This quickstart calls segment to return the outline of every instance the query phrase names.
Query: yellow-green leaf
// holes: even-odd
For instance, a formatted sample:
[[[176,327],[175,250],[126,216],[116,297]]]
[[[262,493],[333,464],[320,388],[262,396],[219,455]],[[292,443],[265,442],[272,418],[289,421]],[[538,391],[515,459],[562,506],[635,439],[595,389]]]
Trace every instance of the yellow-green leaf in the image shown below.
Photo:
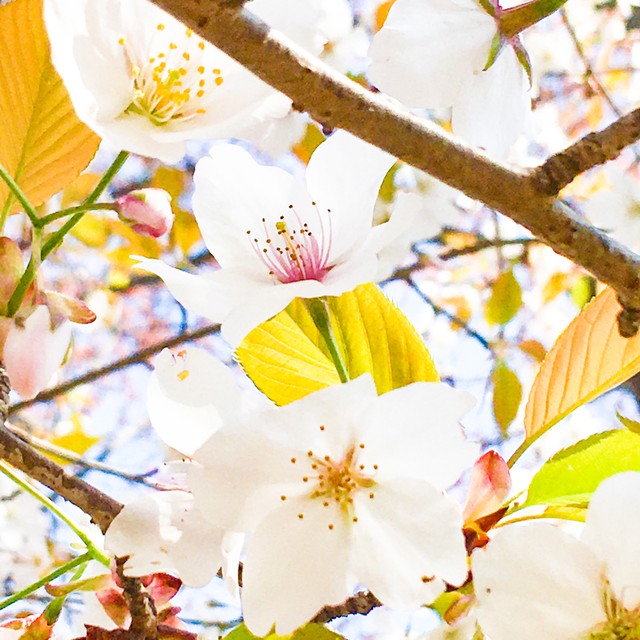
[[[0,120],[0,162],[14,178],[36,207],[71,182],[87,165],[97,150],[99,138],[78,119],[61,79],[53,67],[50,59],[49,46],[42,15],[42,0],[15,0],[0,7]],[[8,188],[0,181],[0,210],[14,210],[18,208],[9,197]]]
[[[520,285],[514,275],[512,270],[502,272],[493,285],[491,295],[485,307],[485,317],[489,325],[503,325],[507,323],[516,315],[522,304],[522,293]]]
[[[340,296],[327,298],[334,334],[351,379],[367,372],[373,376],[379,394],[417,381],[437,381],[438,376],[431,357],[422,340],[406,317],[374,284],[366,284]],[[238,347],[237,358],[251,379],[270,399],[281,405],[294,401],[324,387],[340,383],[338,372],[304,302],[296,299],[287,309],[252,331]]]
[[[507,430],[509,426],[515,418],[519,408],[522,398],[522,386],[515,372],[508,367],[503,361],[499,361],[492,372],[491,380],[493,385],[493,410],[496,421],[501,430],[502,434],[506,436]]]
[[[320,624],[314,623],[308,623],[291,634],[286,636],[282,636],[272,633],[264,637],[264,640],[344,640],[341,636]],[[231,631],[228,635],[224,636],[224,640],[261,640],[249,631],[243,622]]]
[[[546,431],[575,409],[627,380],[640,370],[640,334],[627,340],[618,334],[617,316],[621,309],[613,289],[606,289],[589,304],[571,323],[549,351],[536,376],[526,406],[524,422],[527,438],[538,436]]]

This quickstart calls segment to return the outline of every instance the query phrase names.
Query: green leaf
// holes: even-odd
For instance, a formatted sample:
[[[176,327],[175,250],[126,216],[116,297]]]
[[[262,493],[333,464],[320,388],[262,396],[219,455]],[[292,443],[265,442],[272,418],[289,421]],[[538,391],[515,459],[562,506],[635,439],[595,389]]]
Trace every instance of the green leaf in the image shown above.
[[[619,413],[616,414],[622,424],[628,429],[634,433],[640,434],[640,423],[634,420],[627,418]]]
[[[611,476],[624,471],[640,471],[640,435],[626,429],[619,429],[594,435],[556,454],[545,464],[534,477],[529,487],[527,498],[522,507],[537,505],[578,505],[588,503],[592,494],[601,482]]]
[[[493,325],[503,325],[507,323],[516,315],[522,304],[522,293],[520,285],[514,275],[512,270],[501,273],[493,285],[491,295],[485,307],[485,317],[488,324]]]
[[[295,631],[292,635],[280,636],[274,633],[265,636],[265,640],[278,640],[282,639],[293,640],[344,640],[341,636],[319,624],[314,623],[310,623]],[[259,637],[251,633],[243,623],[224,636],[224,640],[259,640]]]
[[[505,437],[509,426],[515,418],[519,408],[522,398],[522,386],[515,372],[508,367],[501,359],[496,365],[491,376],[491,381],[494,387],[493,396],[493,408],[495,419],[501,430]]]
[[[430,355],[420,336],[405,316],[374,284],[365,284],[340,296],[327,298],[333,331],[351,379],[366,373],[371,373],[380,394],[416,381],[438,381],[438,375]],[[247,374],[261,391],[277,404],[283,405],[303,397],[314,391],[340,382],[339,375],[329,355],[328,349],[315,324],[304,301],[297,299],[278,315],[253,330],[238,347],[236,357]]]

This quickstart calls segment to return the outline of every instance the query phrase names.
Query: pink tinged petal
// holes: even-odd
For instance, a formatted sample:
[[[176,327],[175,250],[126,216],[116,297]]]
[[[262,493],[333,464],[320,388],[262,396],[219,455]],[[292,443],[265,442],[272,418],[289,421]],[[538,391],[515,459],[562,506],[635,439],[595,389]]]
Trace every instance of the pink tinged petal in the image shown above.
[[[258,636],[267,635],[275,623],[276,634],[287,635],[312,618],[323,606],[339,603],[349,595],[347,574],[348,552],[348,531],[341,521],[328,522],[326,510],[318,500],[299,499],[287,501],[267,515],[250,538],[243,575],[243,615],[247,627]]]
[[[330,210],[331,234],[331,246],[329,262],[333,265],[340,261],[343,255],[357,248],[371,231],[373,210],[383,178],[396,160],[393,156],[343,131],[338,131],[317,148],[311,157],[307,170],[306,179],[308,190],[321,211]]]
[[[592,497],[589,507],[586,524],[582,539],[604,564],[606,576],[616,597],[629,609],[635,609],[640,603],[640,551],[637,534],[640,529],[640,472],[626,472],[617,474],[602,482]]]
[[[502,506],[511,489],[511,479],[509,469],[503,458],[495,451],[491,450],[482,455],[473,466],[469,483],[469,488],[467,500],[464,510],[464,522],[470,522],[496,511]]]
[[[468,78],[459,97],[453,105],[452,118],[452,131],[473,145],[482,147],[496,157],[505,157],[520,135],[526,131],[531,112],[531,99],[528,93],[528,81],[524,70],[518,61],[512,47],[506,46],[494,64],[486,71],[482,71]]]
[[[352,526],[353,535],[352,568],[357,579],[365,584],[385,605],[407,611],[432,602],[444,589],[443,580],[457,586],[463,583],[467,576],[467,561],[460,510],[455,502],[427,483],[411,480],[384,481],[371,488],[371,492],[360,491],[356,496],[355,512],[358,519]]]
[[[173,214],[171,206],[171,195],[163,189],[153,188],[146,188],[132,191],[116,199],[118,214],[123,221],[132,225],[133,230],[140,234],[157,238],[168,232],[173,224]]]
[[[478,446],[466,441],[458,420],[476,403],[472,396],[442,383],[425,383],[419,382],[380,395],[364,417],[362,437],[367,446],[362,453],[362,462],[368,465],[377,463],[379,467],[378,476],[380,482],[401,477],[421,479],[443,490],[456,481],[465,469],[469,468],[477,457]]]
[[[556,527],[540,524],[520,526],[515,525],[500,532],[485,549],[475,551],[472,560],[475,591],[479,603],[478,617],[481,628],[493,640],[540,640],[567,640],[581,637],[598,623],[606,620],[600,562],[586,545]]]
[[[71,328],[69,323],[65,321],[53,330],[50,313],[46,305],[40,305],[24,320],[14,320],[7,334],[2,355],[2,359],[13,389],[25,398],[32,398],[45,387],[61,364],[68,350],[71,337]]]
[[[223,416],[238,410],[241,403],[241,393],[231,371],[222,363],[202,349],[188,347],[174,354],[166,349],[156,358],[154,371],[149,382],[147,403],[151,422],[158,434],[166,444],[190,457],[223,423]]]
[[[140,576],[161,571],[174,571],[188,586],[202,586],[211,580],[222,563],[221,545],[223,533],[206,522],[195,506],[192,496],[186,493],[175,491],[155,494],[137,500],[125,506],[116,517],[105,535],[105,548],[116,556],[130,556],[125,565],[125,575]]]
[[[473,0],[454,1],[450,0],[397,0],[392,7],[384,26],[374,38],[369,53],[372,62],[368,74],[371,81],[376,87],[398,99],[409,107],[427,107],[431,108],[451,106],[458,97],[464,79],[469,75],[482,69],[487,59],[496,27],[494,20]]]

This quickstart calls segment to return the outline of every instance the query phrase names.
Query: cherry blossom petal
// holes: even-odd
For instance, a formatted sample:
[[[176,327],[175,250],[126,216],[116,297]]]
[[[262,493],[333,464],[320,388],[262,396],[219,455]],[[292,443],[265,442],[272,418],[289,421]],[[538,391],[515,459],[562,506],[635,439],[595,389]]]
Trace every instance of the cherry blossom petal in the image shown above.
[[[374,38],[369,53],[372,60],[368,75],[375,86],[398,99],[409,107],[448,107],[458,99],[465,76],[482,70],[487,60],[492,39],[497,30],[494,20],[473,0],[397,0],[391,8],[384,26]]]
[[[485,549],[474,552],[472,562],[476,597],[479,603],[478,616],[481,628],[493,640],[540,640],[566,640],[581,637],[598,623],[606,620],[600,562],[586,545],[556,527],[536,523],[520,527],[513,526],[500,532]]]
[[[316,149],[309,162],[306,174],[306,180],[309,193],[321,209],[331,211],[331,249],[329,261],[333,265],[346,253],[353,251],[371,231],[373,210],[383,178],[396,160],[393,156],[343,131],[337,131]]]
[[[511,46],[505,46],[495,62],[488,70],[469,76],[463,84],[460,98],[453,103],[452,118],[452,127],[455,133],[471,144],[485,148],[488,152],[500,157],[506,156],[518,137],[526,130],[531,108],[531,100],[528,94],[528,79]]]
[[[625,472],[613,476],[602,482],[592,497],[588,508],[587,520],[582,539],[605,565],[607,578],[615,595],[627,609],[635,609],[640,603],[640,550],[638,546],[636,533],[640,530],[640,472]]]
[[[459,507],[455,502],[427,483],[411,480],[395,480],[381,483],[371,489],[373,499],[363,492],[357,494],[355,507],[358,520],[353,526],[353,553],[352,560],[354,573],[385,605],[402,610],[409,611],[432,602],[445,589],[441,578],[454,585],[461,585],[467,577],[467,559],[462,529],[462,520]]]
[[[156,359],[154,372],[150,377],[148,391],[148,407],[151,423],[158,434],[167,445],[189,457],[223,424],[223,416],[237,412],[242,403],[242,397],[236,381],[229,368],[204,350],[192,347],[187,347],[174,355],[166,348]]]
[[[56,328],[52,329],[49,309],[44,305],[40,305],[24,320],[19,322],[14,319],[8,331],[2,354],[2,360],[12,386],[25,399],[32,398],[45,388],[61,364],[68,350],[71,337],[71,327],[69,322],[65,321]]]
[[[276,634],[287,635],[313,617],[323,606],[341,602],[350,593],[346,574],[348,558],[348,532],[338,521],[332,530],[326,524],[321,502],[303,500],[289,500],[265,517],[249,540],[243,575],[243,615],[247,627],[258,636],[267,635],[275,623]]]
[[[117,557],[129,556],[124,568],[127,575],[140,576],[163,571],[176,572],[188,586],[203,586],[211,580],[222,563],[221,545],[222,541],[222,531],[210,525],[195,506],[194,499],[188,493],[174,491],[154,494],[137,500],[125,506],[116,517],[105,535],[105,547]]]
[[[311,206],[311,199],[304,186],[280,168],[259,165],[246,151],[235,145],[216,145],[208,158],[204,158],[198,162],[194,176],[195,191],[193,199],[194,212],[207,247],[223,268],[240,267],[267,279],[268,269],[256,255],[253,246],[255,237],[262,237],[265,225],[271,233],[275,232],[275,225],[282,215],[289,214],[289,205],[293,205],[300,216],[306,220],[312,220],[316,217]]]
[[[361,437],[368,443],[361,460],[366,464],[372,464],[384,459],[384,465],[380,464],[379,480],[399,477],[420,479],[442,489],[454,483],[466,468],[471,466],[477,456],[477,445],[465,441],[459,422],[460,418],[474,406],[475,402],[472,396],[442,383],[415,383],[381,395],[364,416]],[[387,453],[392,448],[396,454],[390,457]],[[400,426],[403,434],[402,438],[397,437]]]

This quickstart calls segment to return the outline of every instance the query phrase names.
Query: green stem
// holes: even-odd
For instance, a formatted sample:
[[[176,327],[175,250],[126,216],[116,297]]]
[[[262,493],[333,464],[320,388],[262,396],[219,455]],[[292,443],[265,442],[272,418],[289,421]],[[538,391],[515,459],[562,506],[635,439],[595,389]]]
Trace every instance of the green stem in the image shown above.
[[[510,470],[518,460],[537,439],[549,429],[541,431],[530,437],[525,439],[522,443],[514,452],[510,457],[506,464]]]
[[[24,209],[31,222],[34,226],[38,226],[40,219],[35,209],[22,190],[15,181],[2,164],[0,164],[0,179],[2,179],[9,188],[13,196],[17,199]],[[3,226],[10,206],[7,202],[3,211],[2,225],[0,226],[0,230]],[[9,195],[9,203],[11,197]]]
[[[85,545],[90,556],[108,567],[110,566],[109,558],[101,551],[97,549],[88,537],[54,502],[16,474],[6,463],[0,461],[0,471],[26,492],[33,496],[71,528],[78,537]]]
[[[1,610],[30,595],[48,583],[75,568],[86,563],[93,559],[91,553],[88,552],[71,560],[29,586],[0,602],[0,610]]]
[[[506,518],[494,525],[494,529],[513,524],[519,522],[523,522],[531,520],[552,519],[559,519],[580,522],[585,522],[586,518],[586,508],[583,515],[573,514],[563,511],[554,511],[551,509],[542,513],[526,515],[515,518]]]
[[[40,226],[43,227],[59,219],[80,213],[93,210],[115,210],[115,205],[112,203],[93,203],[95,204],[81,205],[60,210],[54,213],[44,216],[40,220]]]
[[[562,7],[568,0],[530,0],[530,1],[501,11],[499,20],[501,33],[508,38],[512,38],[527,28],[532,26]]]
[[[128,158],[129,152],[121,151],[110,166],[92,192],[81,205],[82,211],[76,213],[58,230],[50,235],[44,243],[40,255],[40,262],[45,260],[62,242],[64,238],[82,218],[89,205],[93,205]],[[37,270],[32,251],[32,257],[7,305],[7,314],[10,318],[17,312],[28,289],[35,276]]]
[[[328,305],[325,298],[305,299],[306,306],[328,349],[339,376],[342,383],[348,382],[350,378],[332,328]]]

